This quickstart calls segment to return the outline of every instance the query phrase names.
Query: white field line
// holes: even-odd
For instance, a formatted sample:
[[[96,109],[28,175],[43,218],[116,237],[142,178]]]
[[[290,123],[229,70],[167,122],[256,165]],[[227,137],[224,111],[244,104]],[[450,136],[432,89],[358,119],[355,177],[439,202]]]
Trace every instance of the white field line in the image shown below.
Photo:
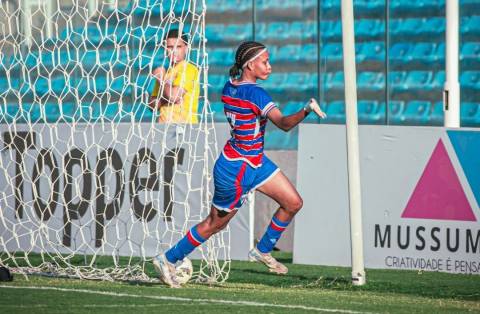
[[[39,286],[16,286],[0,285],[0,288],[11,289],[45,290],[67,292],[82,293],[100,295],[119,297],[139,298],[168,301],[191,302],[215,304],[225,304],[237,306],[267,307],[289,309],[296,310],[294,309],[322,312],[357,314],[364,314],[368,312],[355,311],[340,309],[325,308],[297,305],[262,303],[261,302],[245,301],[240,300],[234,301],[218,299],[197,299],[181,297],[148,295],[144,295],[121,293],[82,289],[75,289],[51,287]]]

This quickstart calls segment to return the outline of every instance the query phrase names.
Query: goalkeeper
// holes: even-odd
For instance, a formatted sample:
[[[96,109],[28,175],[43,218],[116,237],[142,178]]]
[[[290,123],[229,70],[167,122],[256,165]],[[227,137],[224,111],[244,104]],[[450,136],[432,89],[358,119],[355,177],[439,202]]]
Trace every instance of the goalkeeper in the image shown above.
[[[188,49],[188,37],[184,34],[180,34],[177,29],[172,29],[167,34],[164,41],[166,46],[166,51],[169,61],[169,66],[167,70],[163,67],[159,67],[154,70],[153,74],[156,79],[153,91],[149,101],[149,106],[155,110],[159,110],[159,122],[192,123],[198,123],[198,118],[197,113],[198,109],[199,87],[199,72],[197,67],[186,60]]]
[[[152,261],[162,281],[171,287],[180,287],[175,276],[175,263],[183,259],[211,236],[224,228],[242,205],[248,193],[252,190],[257,190],[275,200],[280,205],[265,233],[255,248],[249,252],[249,259],[265,264],[271,272],[278,274],[286,274],[288,270],[286,266],[276,260],[270,253],[286,228],[303,205],[301,197],[293,185],[274,163],[263,153],[265,128],[268,120],[272,121],[277,127],[288,132],[313,111],[322,118],[326,116],[321,110],[316,101],[312,99],[296,113],[284,116],[264,89],[257,85],[257,80],[266,80],[272,72],[267,48],[261,43],[250,41],[241,44],[236,51],[235,62],[230,71],[230,79],[223,88],[222,99],[226,116],[231,128],[232,137],[228,140],[216,162],[213,170],[215,190],[210,214],[201,222],[189,230],[181,240],[163,254],[156,256]]]

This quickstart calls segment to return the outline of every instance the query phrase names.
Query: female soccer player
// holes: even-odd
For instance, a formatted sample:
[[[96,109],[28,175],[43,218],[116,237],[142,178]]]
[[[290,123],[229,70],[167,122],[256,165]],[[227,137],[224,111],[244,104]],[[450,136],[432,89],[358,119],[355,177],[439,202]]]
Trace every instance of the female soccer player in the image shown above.
[[[183,259],[211,236],[224,228],[242,205],[248,193],[252,190],[257,190],[273,199],[280,205],[265,233],[255,248],[249,252],[249,259],[265,264],[272,273],[286,274],[288,270],[286,266],[277,261],[270,253],[283,232],[303,205],[302,199],[293,185],[274,163],[263,153],[265,128],[268,119],[285,132],[298,125],[312,110],[322,118],[326,117],[315,100],[311,99],[304,108],[289,116],[283,116],[266,91],[257,84],[257,80],[266,80],[272,71],[267,48],[261,43],[250,41],[241,44],[236,51],[235,62],[230,71],[230,80],[225,84],[222,95],[226,117],[232,129],[232,137],[226,144],[214,167],[214,182],[215,190],[210,214],[201,222],[189,230],[185,236],[165,253],[154,257],[153,263],[163,282],[171,287],[180,287],[175,277],[175,263]]]

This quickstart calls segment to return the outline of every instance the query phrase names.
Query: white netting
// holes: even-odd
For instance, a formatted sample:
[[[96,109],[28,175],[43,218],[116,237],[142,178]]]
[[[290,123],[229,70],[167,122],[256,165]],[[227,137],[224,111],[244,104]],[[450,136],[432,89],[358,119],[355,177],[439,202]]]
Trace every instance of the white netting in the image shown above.
[[[9,1],[1,0],[0,5],[0,133],[0,265],[7,265],[22,273],[40,272],[55,275],[112,280],[151,280],[151,257],[168,248],[183,236],[188,229],[209,213],[211,170],[217,151],[212,115],[208,109],[206,86],[207,57],[205,51],[205,2],[198,0],[128,0],[39,0]],[[156,79],[152,74],[154,68],[170,66],[165,54],[164,37],[170,29],[179,29],[189,35],[187,61],[196,66],[199,72],[198,123],[158,123],[158,112],[149,108],[148,99]],[[197,278],[210,281],[222,281],[227,278],[229,269],[229,232],[225,231],[211,238],[193,257],[201,260],[201,267],[196,269]]]

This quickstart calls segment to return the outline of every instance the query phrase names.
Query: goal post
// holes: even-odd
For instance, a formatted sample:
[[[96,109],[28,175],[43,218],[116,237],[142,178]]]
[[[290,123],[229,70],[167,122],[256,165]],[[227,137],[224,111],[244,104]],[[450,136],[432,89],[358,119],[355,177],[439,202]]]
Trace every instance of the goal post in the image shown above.
[[[0,264],[27,275],[33,273],[106,280],[153,280],[146,271],[153,256],[167,249],[182,237],[188,229],[208,215],[212,190],[211,171],[218,151],[213,120],[207,98],[207,56],[205,48],[205,2],[201,0],[138,0],[126,1],[97,0],[75,2],[69,6],[25,6],[23,0],[17,8],[0,1],[0,30],[9,31],[20,19],[31,18],[22,24],[31,26],[13,35],[3,34],[8,48],[4,50],[0,65],[0,84],[3,88],[0,100]],[[158,112],[148,107],[148,97],[157,79],[151,74],[156,67],[168,68],[169,61],[165,53],[164,36],[172,29],[181,29],[189,38],[186,61],[198,68],[200,93],[198,100],[199,110],[190,112],[198,117],[198,123],[158,123]],[[196,278],[203,281],[220,282],[228,278],[230,263],[229,228],[207,240],[192,257],[200,260],[200,267],[195,269]],[[51,29],[41,22],[42,15],[52,23]]]
[[[354,29],[353,0],[342,0],[341,5],[342,25],[343,55],[344,64],[346,117],[347,145],[348,182],[350,217],[351,243],[352,277],[352,285],[364,285],[366,282],[366,277],[364,269],[363,241],[361,203],[360,165],[359,154],[358,120],[357,105],[355,51]]]

